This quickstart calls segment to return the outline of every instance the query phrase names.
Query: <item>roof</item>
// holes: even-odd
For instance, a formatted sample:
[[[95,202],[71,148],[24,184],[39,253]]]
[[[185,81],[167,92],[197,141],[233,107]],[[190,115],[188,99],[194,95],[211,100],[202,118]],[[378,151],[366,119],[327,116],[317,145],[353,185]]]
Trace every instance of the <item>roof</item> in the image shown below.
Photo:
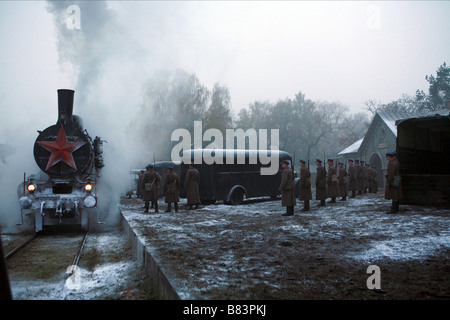
[[[357,141],[351,145],[340,152],[339,151],[338,155],[342,155],[351,153],[355,153],[359,151],[359,148],[364,138],[361,138],[361,139]]]
[[[405,119],[417,116],[421,116],[421,115],[413,113],[399,112],[378,112],[377,114],[386,125],[392,132],[395,136],[397,136],[397,132],[396,121],[398,120]],[[375,121],[375,116],[374,119]],[[374,122],[373,120],[372,123]]]
[[[400,119],[396,121],[396,126],[405,120],[415,120],[413,119],[422,120],[436,119],[443,118],[450,118],[450,109],[446,108],[445,108],[443,109],[442,109],[426,113],[427,114],[417,114],[414,116],[407,119]]]

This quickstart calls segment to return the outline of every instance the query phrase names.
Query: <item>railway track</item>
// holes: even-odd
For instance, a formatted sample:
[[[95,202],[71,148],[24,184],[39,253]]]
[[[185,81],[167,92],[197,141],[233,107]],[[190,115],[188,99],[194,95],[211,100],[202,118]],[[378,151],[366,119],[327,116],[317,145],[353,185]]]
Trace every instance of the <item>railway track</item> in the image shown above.
[[[81,240],[79,234],[63,236],[59,234],[54,235],[50,234],[42,235],[42,233],[35,233],[5,254],[5,259],[10,265],[19,266],[23,263],[26,267],[23,268],[38,266],[39,269],[44,265],[53,265],[50,267],[45,267],[49,270],[48,275],[49,277],[51,272],[66,269],[67,277],[68,278],[72,277],[78,268],[78,265],[88,236],[88,232],[83,232]],[[67,267],[68,263],[67,259],[63,259],[64,262],[51,255],[57,255],[65,257],[73,256],[73,260],[71,265]],[[59,245],[61,247],[65,247],[64,254],[56,250],[52,251],[54,247]],[[75,241],[77,242],[76,251],[73,249]],[[16,255],[18,259],[11,259]],[[35,242],[39,240],[39,244]],[[63,244],[59,244],[61,241]]]
[[[28,244],[37,238],[39,234],[37,233],[35,233],[19,245],[5,254],[5,259],[9,259],[11,257],[16,253],[23,248]]]
[[[7,239],[5,252],[17,251],[5,261],[13,300],[65,300],[118,299],[140,299],[152,296],[150,285],[139,264],[133,260],[128,238],[119,230],[98,233],[92,231],[87,234],[74,230],[70,232],[56,233],[42,232],[33,240],[21,248],[17,249],[19,242],[25,242],[30,235],[9,236],[2,237]]]

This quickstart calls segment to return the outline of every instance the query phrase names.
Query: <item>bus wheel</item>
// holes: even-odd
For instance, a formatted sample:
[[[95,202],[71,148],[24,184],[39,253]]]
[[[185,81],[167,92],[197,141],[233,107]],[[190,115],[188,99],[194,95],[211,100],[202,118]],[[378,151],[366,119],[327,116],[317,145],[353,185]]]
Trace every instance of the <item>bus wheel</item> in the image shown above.
[[[236,205],[242,204],[242,203],[244,199],[244,191],[241,189],[235,189],[232,193],[230,200],[231,204]]]

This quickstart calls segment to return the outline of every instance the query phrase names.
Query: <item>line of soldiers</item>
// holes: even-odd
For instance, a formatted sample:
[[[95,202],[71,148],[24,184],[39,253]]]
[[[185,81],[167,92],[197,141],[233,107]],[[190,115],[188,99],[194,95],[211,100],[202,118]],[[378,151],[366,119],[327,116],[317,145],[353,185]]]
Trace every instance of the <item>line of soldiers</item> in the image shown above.
[[[315,182],[316,192],[316,200],[320,201],[318,206],[325,206],[325,199],[330,198],[329,203],[336,203],[336,198],[341,197],[340,201],[346,201],[349,192],[351,192],[350,198],[355,198],[357,194],[361,195],[364,193],[376,193],[378,190],[378,176],[375,165],[370,165],[359,159],[348,159],[349,168],[347,172],[343,162],[338,162],[338,169],[334,164],[334,159],[328,159],[328,172],[322,165],[322,159],[316,159],[317,173]],[[388,162],[388,168],[386,178],[385,199],[393,200],[391,209],[388,213],[397,213],[399,209],[399,201],[402,197],[402,192],[401,183],[394,183],[394,181],[400,179],[399,168],[399,164],[395,152],[389,152],[385,155]],[[289,167],[289,161],[282,161],[283,170],[280,190],[282,197],[282,206],[286,206],[286,212],[282,216],[290,216],[294,214],[294,208],[296,201],[294,183],[294,175],[292,171]],[[306,211],[310,210],[310,200],[312,200],[311,181],[311,175],[309,170],[306,165],[306,160],[300,158],[299,200],[305,202],[302,211]]]
[[[155,213],[159,213],[158,206],[159,190],[162,179],[159,173],[154,170],[154,164],[148,164],[146,168],[146,172],[139,175],[138,185],[137,189],[138,193],[137,196],[141,195],[145,205],[145,213],[149,213],[150,202],[151,204],[151,208],[155,208]],[[171,212],[171,205],[174,204],[175,212],[178,212],[179,207],[178,207],[180,187],[180,180],[177,174],[173,170],[173,166],[167,166],[168,171],[164,178],[163,184],[162,186],[165,199],[165,203],[167,203],[167,208],[164,212]],[[200,203],[199,187],[200,177],[199,171],[195,167],[193,163],[191,163],[185,177],[184,184],[184,188],[186,191],[188,208],[191,210],[195,207],[197,210]]]

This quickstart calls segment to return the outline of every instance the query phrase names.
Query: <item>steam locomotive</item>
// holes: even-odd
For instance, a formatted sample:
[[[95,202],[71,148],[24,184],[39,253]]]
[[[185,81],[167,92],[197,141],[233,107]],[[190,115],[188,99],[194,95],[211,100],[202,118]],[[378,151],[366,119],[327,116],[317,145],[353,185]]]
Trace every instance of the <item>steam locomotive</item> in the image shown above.
[[[58,225],[78,225],[86,231],[89,227],[90,215],[95,214],[89,209],[97,207],[97,186],[101,173],[101,169],[104,165],[103,158],[103,140],[98,136],[92,139],[83,127],[81,118],[73,114],[74,90],[58,89],[58,116],[57,123],[48,127],[39,133],[34,145],[34,158],[41,172],[35,175],[24,176],[22,195],[19,200],[21,211],[27,210],[28,216],[34,217],[35,232],[41,231],[45,226]]]

